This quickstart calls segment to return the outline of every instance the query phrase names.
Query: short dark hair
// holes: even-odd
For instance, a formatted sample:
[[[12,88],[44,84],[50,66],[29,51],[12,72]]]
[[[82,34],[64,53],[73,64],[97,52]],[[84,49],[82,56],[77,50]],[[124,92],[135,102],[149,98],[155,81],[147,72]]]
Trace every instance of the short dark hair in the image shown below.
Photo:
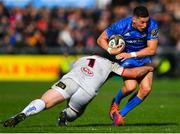
[[[144,6],[138,6],[134,8],[133,15],[139,17],[149,17],[149,13],[146,7]]]

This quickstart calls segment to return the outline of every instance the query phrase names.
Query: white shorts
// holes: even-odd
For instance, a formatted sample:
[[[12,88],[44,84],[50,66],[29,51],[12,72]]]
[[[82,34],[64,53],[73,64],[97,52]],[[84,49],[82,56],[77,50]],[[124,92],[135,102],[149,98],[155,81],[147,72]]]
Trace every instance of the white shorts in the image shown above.
[[[87,93],[87,91],[86,91],[73,80],[74,79],[68,78],[63,78],[61,79],[52,86],[51,88],[59,92],[65,99],[69,99],[69,103],[68,104],[71,108],[77,112],[79,112],[83,110],[86,106],[95,96],[95,95],[93,96]],[[58,85],[59,83],[62,84],[62,82],[65,86]]]
[[[66,99],[68,99],[78,90],[79,86],[75,81],[69,78],[64,78],[66,79],[61,79],[52,86],[51,88],[57,91]],[[63,89],[63,87],[58,85],[60,82],[64,83],[65,87]]]
[[[68,104],[69,106],[70,107],[75,111],[79,113],[80,112],[84,111],[88,103],[89,104],[91,101],[95,96],[92,96],[90,95],[84,90],[80,87],[71,97]]]

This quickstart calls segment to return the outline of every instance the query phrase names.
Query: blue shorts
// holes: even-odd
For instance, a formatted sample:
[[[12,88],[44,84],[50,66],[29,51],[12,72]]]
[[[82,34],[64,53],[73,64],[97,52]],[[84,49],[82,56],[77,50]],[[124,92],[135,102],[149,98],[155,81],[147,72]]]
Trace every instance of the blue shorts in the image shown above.
[[[151,61],[151,57],[143,57],[141,58],[130,58],[123,61],[118,62],[122,67],[126,68],[130,68],[143,66],[149,63],[151,63],[152,59]]]

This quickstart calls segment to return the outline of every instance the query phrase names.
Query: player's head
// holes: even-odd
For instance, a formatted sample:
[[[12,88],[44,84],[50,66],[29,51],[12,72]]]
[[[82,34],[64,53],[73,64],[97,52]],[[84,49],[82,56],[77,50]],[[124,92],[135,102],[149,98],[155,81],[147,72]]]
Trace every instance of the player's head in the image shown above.
[[[142,6],[139,6],[135,8],[133,12],[133,27],[134,27],[140,31],[144,31],[146,28],[148,24],[149,18],[149,13],[146,7]]]

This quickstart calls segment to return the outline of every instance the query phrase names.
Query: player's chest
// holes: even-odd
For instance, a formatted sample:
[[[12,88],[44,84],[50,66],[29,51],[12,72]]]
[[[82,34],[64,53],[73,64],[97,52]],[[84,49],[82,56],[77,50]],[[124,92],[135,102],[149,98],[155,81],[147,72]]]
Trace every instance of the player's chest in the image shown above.
[[[140,32],[136,30],[127,30],[129,31],[125,31],[123,34],[123,38],[126,40],[133,39],[139,39],[146,40],[147,39],[147,35],[146,32]]]

